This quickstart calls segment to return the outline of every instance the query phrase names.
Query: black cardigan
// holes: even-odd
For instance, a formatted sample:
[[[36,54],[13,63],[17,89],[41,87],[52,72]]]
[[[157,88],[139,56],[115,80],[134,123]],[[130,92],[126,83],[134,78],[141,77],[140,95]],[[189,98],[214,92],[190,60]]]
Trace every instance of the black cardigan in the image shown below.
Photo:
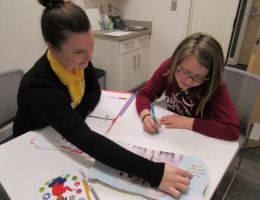
[[[165,164],[152,162],[126,150],[107,138],[91,130],[85,122],[86,116],[94,109],[98,102],[101,94],[100,87],[94,73],[91,61],[84,71],[85,81],[85,91],[81,102],[74,110],[71,106],[71,102],[70,95],[67,88],[59,79],[52,69],[45,53],[24,76],[20,84],[18,95],[18,109],[14,123],[14,136],[16,137],[26,132],[44,127],[50,125],[70,142],[89,155],[103,163],[109,166],[136,176],[140,177],[149,182],[154,186],[158,187],[162,178]]]

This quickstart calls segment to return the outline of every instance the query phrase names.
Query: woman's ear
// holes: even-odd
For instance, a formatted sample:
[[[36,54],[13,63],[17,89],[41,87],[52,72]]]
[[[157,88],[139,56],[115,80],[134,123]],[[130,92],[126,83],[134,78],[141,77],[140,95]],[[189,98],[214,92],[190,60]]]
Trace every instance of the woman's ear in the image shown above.
[[[52,50],[53,46],[50,42],[46,42],[47,45],[50,50],[51,48]]]

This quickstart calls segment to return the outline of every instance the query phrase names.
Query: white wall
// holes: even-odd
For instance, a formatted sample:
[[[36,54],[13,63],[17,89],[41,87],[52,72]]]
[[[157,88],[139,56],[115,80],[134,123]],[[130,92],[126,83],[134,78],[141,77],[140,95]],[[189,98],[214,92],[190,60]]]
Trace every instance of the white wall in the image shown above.
[[[0,5],[0,58],[0,71],[13,68],[21,68],[26,69],[32,66],[36,59],[44,52],[45,46],[41,35],[40,26],[40,17],[42,9],[41,5],[35,0],[28,0],[24,1],[18,0],[1,0]]]
[[[9,69],[17,68],[21,68],[25,71],[32,67],[36,60],[45,52],[46,48],[45,42],[42,37],[40,25],[40,20],[42,13],[44,7],[39,4],[36,0],[1,0],[0,3],[0,72]],[[84,8],[89,7],[97,7],[102,4],[107,5],[108,0],[75,0],[73,1]]]
[[[187,36],[188,25],[190,12],[191,0],[177,0],[177,11],[171,11],[171,0],[75,0],[73,1],[84,8],[90,8],[102,6],[106,12],[108,2],[112,2],[112,6],[118,7],[123,10],[125,19],[152,21],[153,25],[151,40],[149,68],[150,76],[163,60],[170,56],[180,41]],[[40,19],[43,8],[36,0],[1,0],[0,5],[0,71],[17,67],[28,70],[39,57],[47,50],[41,34],[40,25]],[[237,0],[228,0],[232,2]]]
[[[151,43],[150,50],[149,71],[150,77],[156,68],[160,65],[162,61],[171,56],[174,50],[177,46],[179,42],[187,36],[188,23],[189,17],[191,0],[177,0],[177,11],[171,11],[171,0],[114,0],[113,2],[116,7],[120,7],[123,11],[124,15],[123,18],[127,19],[136,20],[152,21],[152,26]]]
[[[0,48],[0,71],[17,67],[28,70],[33,64],[44,52],[46,47],[41,34],[40,23],[40,19],[43,8],[36,0],[28,0],[24,1],[18,0],[0,0],[0,39],[1,43]],[[170,11],[171,0],[96,0],[75,0],[76,3],[84,8],[98,7],[103,4],[105,12],[108,1],[114,6],[123,8],[124,14],[124,18],[129,19],[152,21],[153,25],[150,53],[150,68],[149,72],[151,75],[161,62],[166,58],[170,56],[180,40],[186,36],[187,28],[188,24],[190,0],[178,0],[177,11]]]

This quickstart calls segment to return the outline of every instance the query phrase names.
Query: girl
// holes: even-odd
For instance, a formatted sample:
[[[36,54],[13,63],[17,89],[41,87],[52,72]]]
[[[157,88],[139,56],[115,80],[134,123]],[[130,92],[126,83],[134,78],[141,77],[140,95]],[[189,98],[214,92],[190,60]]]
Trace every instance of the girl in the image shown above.
[[[220,45],[214,38],[209,35],[201,33],[195,33],[182,41],[178,46],[171,57],[164,61],[151,78],[139,92],[136,101],[137,110],[143,123],[144,130],[150,133],[154,133],[160,125],[165,125],[166,128],[181,128],[190,129],[196,132],[212,137],[228,140],[235,140],[239,139],[240,129],[237,112],[230,97],[226,86],[222,79],[224,67],[224,59],[222,49]],[[150,103],[162,95],[165,91],[167,109],[178,115],[163,116],[156,124],[150,113]]]

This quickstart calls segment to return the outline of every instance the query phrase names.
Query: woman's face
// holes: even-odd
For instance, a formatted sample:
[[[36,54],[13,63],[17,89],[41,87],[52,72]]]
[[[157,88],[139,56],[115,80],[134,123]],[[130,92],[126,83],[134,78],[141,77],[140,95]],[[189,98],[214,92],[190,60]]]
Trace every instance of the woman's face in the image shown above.
[[[62,44],[60,49],[52,48],[51,48],[53,52],[59,61],[63,66],[69,70],[72,70],[76,68],[85,68],[89,65],[88,64],[92,57],[94,42],[94,36],[92,31],[90,29],[90,31],[82,33],[70,33],[66,41]]]
[[[199,63],[196,57],[194,56],[190,56],[186,58],[177,66],[176,67],[175,78],[178,85],[181,89],[186,90],[190,88],[198,86],[207,81],[208,77],[208,69]]]

